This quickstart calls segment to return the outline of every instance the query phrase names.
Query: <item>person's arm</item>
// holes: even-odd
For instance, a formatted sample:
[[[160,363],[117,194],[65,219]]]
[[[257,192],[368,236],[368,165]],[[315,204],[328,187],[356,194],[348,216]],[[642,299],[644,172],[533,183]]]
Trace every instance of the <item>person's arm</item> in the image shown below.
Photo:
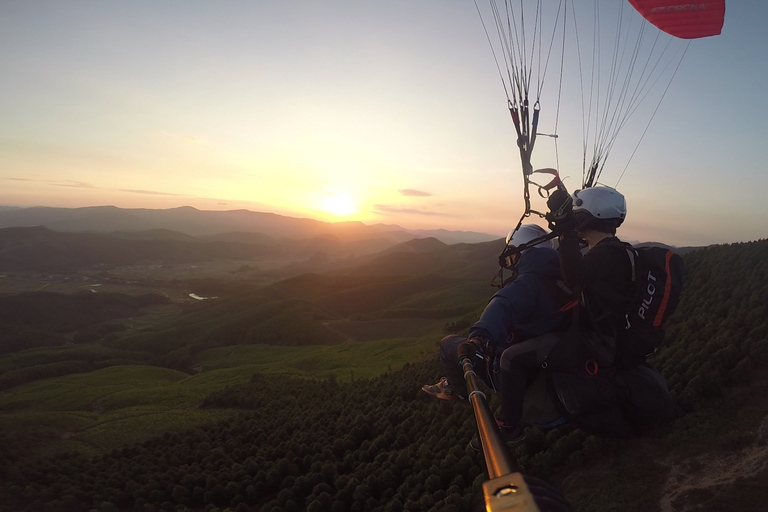
[[[559,252],[562,277],[570,286],[575,287],[583,284],[581,268],[582,255],[580,250],[578,234],[576,230],[577,223],[574,215],[572,198],[565,190],[557,189],[550,196],[547,201],[549,212],[546,217],[553,232],[558,233],[559,237]]]
[[[568,230],[560,235],[558,248],[561,271],[563,278],[569,286],[573,287],[582,286],[584,282],[581,247],[580,246],[578,233],[574,230]]]
[[[498,348],[506,348],[511,328],[524,318],[528,317],[536,306],[535,290],[530,288],[525,277],[520,276],[517,280],[502,289],[494,295],[476,323],[470,329],[469,333],[470,337],[486,337]]]
[[[576,229],[577,224],[573,209],[572,197],[563,190],[556,190],[549,198],[547,202],[550,212],[547,217],[553,230],[559,234],[559,246],[560,264],[563,278],[571,287],[582,287],[590,283],[601,280],[611,273],[612,262],[610,255],[596,254],[593,247],[587,255],[582,256],[579,237]]]

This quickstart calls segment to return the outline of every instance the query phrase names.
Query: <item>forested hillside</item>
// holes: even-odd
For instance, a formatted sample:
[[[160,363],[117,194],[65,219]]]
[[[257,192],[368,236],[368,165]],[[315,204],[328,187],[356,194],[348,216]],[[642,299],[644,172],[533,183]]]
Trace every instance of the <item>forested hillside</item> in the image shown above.
[[[440,377],[435,355],[370,380],[310,380],[256,373],[250,381],[211,392],[197,405],[204,410],[239,410],[237,415],[208,426],[177,431],[94,458],[71,452],[44,458],[26,458],[14,445],[2,444],[0,500],[11,511],[139,510],[332,511],[465,511],[485,474],[482,456],[465,448],[475,429],[470,407],[434,401],[420,393],[419,387]],[[707,468],[685,462],[710,451],[734,457],[764,440],[758,429],[768,414],[768,240],[712,247],[684,255],[687,271],[684,296],[668,330],[668,342],[651,360],[666,376],[685,414],[662,433],[637,441],[610,441],[586,435],[566,425],[546,434],[529,427],[526,438],[513,452],[524,472],[556,482],[580,511],[758,510],[768,501],[766,460],[745,476],[691,485],[691,492],[677,492],[672,481],[680,464],[689,464],[684,472],[701,475]]]
[[[768,364],[768,239],[756,242],[711,247],[690,253],[684,257],[687,269],[683,299],[670,323],[667,335],[668,343],[655,355],[654,364],[667,376],[671,389],[685,407],[694,408],[710,397],[719,396],[724,386],[749,383],[755,370]]]

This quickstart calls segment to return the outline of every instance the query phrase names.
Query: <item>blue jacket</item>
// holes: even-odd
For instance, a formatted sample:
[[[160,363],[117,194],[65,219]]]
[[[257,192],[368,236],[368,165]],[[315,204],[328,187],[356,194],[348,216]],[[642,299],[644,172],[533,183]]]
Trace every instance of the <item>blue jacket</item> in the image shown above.
[[[491,340],[498,350],[503,351],[510,343],[541,335],[563,327],[568,314],[560,311],[561,307],[550,288],[539,276],[549,276],[557,279],[561,277],[558,251],[543,247],[533,247],[523,252],[517,266],[518,277],[494,295],[481,315],[480,320],[471,327],[469,333],[470,337],[482,336]]]

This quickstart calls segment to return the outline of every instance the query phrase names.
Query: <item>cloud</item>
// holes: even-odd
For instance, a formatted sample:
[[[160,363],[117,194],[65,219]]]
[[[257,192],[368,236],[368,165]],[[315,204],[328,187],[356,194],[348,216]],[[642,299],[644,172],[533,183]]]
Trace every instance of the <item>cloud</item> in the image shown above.
[[[46,179],[28,178],[8,177],[4,179],[9,180],[27,182],[43,183],[54,186],[74,188],[97,189],[103,189],[90,183],[74,180],[60,180]]]
[[[156,191],[137,189],[118,189],[118,191],[123,192],[138,194],[149,195],[171,196],[182,197],[190,197],[190,196],[183,194],[172,193]]]
[[[70,180],[58,181],[49,180],[48,183],[55,186],[75,188],[100,189],[100,187],[95,186],[89,183],[74,180]]]
[[[116,189],[101,187],[85,182],[74,180],[63,180],[59,181],[55,180],[43,180],[23,178],[6,178],[6,179],[18,181],[41,182],[51,185],[61,187],[77,188],[99,190],[115,191],[136,194],[162,196],[185,197],[193,197],[189,195],[141,189]]]
[[[163,136],[168,137],[181,142],[193,144],[209,144],[209,142],[205,139],[185,134],[161,130],[160,133]]]
[[[405,208],[379,204],[373,205],[373,210],[378,213],[387,214],[411,214],[429,216],[445,216],[446,214],[438,212],[426,210],[422,210],[413,208]]]
[[[427,197],[432,196],[432,194],[427,192],[411,189],[401,189],[397,191],[402,195],[404,196],[417,197]]]

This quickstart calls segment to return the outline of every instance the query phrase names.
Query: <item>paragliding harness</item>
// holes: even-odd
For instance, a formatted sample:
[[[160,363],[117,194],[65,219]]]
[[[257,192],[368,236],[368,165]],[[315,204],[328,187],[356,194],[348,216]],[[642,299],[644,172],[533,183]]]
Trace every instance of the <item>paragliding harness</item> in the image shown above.
[[[582,314],[589,311],[580,300],[574,308],[568,329],[560,333],[558,341],[542,363],[540,379],[546,384],[544,390],[555,404],[562,418],[591,434],[606,437],[631,438],[636,436],[633,426],[627,424],[620,406],[624,400],[620,389],[615,383],[616,369],[613,365],[615,350],[615,339],[604,335],[595,329],[583,329]]]
[[[630,244],[616,240],[608,242],[607,246],[621,250],[630,260],[632,290],[624,316],[624,327],[618,330],[603,327],[607,314],[596,310],[595,306],[589,303],[583,294],[579,294],[580,308],[576,310],[575,318],[567,337],[572,341],[575,335],[579,340],[570,350],[580,349],[588,373],[596,374],[601,366],[606,368],[614,366],[625,369],[632,368],[642,363],[657,350],[664,337],[664,324],[674,312],[680,300],[685,268],[681,257],[669,249],[658,247],[634,247]],[[585,325],[578,325],[581,309],[587,313]],[[580,333],[572,332],[579,327],[583,328]],[[568,357],[575,355],[563,352]],[[561,355],[554,359],[564,359]]]
[[[570,325],[541,365],[547,391],[558,406],[563,418],[590,434],[615,438],[632,438],[659,427],[677,417],[679,411],[663,376],[645,361],[645,357],[654,351],[663,337],[661,326],[677,305],[681,288],[681,261],[677,255],[670,256],[662,249],[638,250],[623,242],[620,246],[630,255],[634,278],[635,293],[627,313],[627,328],[615,336],[608,335],[595,328],[584,328],[584,324],[595,327],[599,316],[585,302],[583,294],[579,293],[580,300],[574,309]],[[659,274],[658,261],[660,257],[667,262],[667,275]],[[587,322],[581,322],[583,313],[587,313]],[[648,284],[658,283],[657,288]],[[658,318],[659,326],[653,325]]]

